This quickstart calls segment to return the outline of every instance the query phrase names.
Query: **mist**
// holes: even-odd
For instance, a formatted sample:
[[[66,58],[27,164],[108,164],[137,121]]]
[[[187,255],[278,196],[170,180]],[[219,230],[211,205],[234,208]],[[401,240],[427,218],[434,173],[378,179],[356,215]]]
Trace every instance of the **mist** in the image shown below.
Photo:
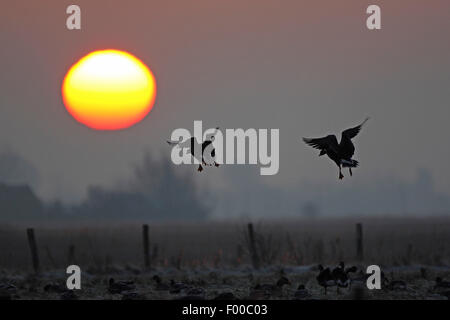
[[[199,184],[195,179],[213,173],[223,167],[215,168],[207,167],[204,172],[197,172],[196,166],[175,166],[167,156],[155,156],[149,152],[145,153],[140,161],[130,166],[131,175],[110,185],[92,185],[87,188],[85,198],[76,203],[66,202],[61,199],[43,200],[36,193],[38,172],[30,162],[16,153],[5,150],[0,153],[0,195],[2,202],[0,221],[40,220],[71,221],[97,220],[102,221],[158,221],[219,220],[246,218],[256,219],[263,218],[281,219],[286,218],[300,218],[391,215],[399,216],[436,215],[449,215],[450,197],[436,190],[432,175],[425,169],[418,169],[414,180],[406,181],[394,176],[379,177],[369,184],[359,183],[346,185],[341,181],[331,184],[322,184],[309,181],[303,181],[294,187],[275,187],[261,182],[257,167],[236,166],[228,169],[230,174],[217,186],[206,183]]]

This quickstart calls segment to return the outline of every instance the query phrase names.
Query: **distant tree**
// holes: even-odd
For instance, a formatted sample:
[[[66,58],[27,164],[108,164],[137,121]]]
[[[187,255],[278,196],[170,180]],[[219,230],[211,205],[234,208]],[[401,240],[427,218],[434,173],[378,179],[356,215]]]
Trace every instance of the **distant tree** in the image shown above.
[[[197,186],[192,175],[179,173],[176,166],[166,157],[156,160],[148,153],[144,157],[142,163],[135,166],[134,171],[134,176],[130,183],[130,187],[131,191],[145,195],[151,202],[161,218],[174,219],[201,219],[206,218],[208,214],[208,210],[207,206],[199,194]]]
[[[71,217],[96,219],[137,220],[149,219],[160,220],[182,220],[203,219],[207,217],[208,210],[199,197],[195,183],[191,176],[178,173],[175,166],[166,158],[156,160],[146,153],[142,162],[134,167],[133,175],[128,183],[116,189],[107,189],[97,186],[89,186],[87,199],[81,204],[71,208],[69,212]]]
[[[34,165],[12,150],[7,149],[0,151],[0,183],[4,183],[10,185],[31,185],[32,187],[36,187],[39,181],[39,175],[37,170]]]
[[[88,188],[88,195],[87,200],[80,205],[76,207],[70,212],[73,217],[79,217],[101,219],[112,219],[129,220],[147,218],[157,218],[157,213],[154,209],[151,203],[143,194],[124,191],[118,191],[105,189],[97,186],[92,186]]]
[[[32,220],[44,218],[44,211],[43,204],[34,193],[31,187],[27,185],[12,186],[0,183],[0,221],[9,221],[16,222],[26,220]]]

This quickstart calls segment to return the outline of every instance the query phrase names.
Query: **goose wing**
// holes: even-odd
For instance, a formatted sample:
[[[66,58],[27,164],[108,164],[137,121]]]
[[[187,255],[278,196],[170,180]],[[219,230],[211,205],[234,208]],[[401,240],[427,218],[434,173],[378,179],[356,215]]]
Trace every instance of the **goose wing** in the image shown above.
[[[338,143],[337,139],[335,135],[328,135],[328,136],[320,138],[303,138],[303,140],[307,145],[311,146],[316,149],[322,150],[333,151],[334,153],[338,153],[339,146]]]
[[[355,127],[347,129],[342,132],[342,139],[346,138],[349,139],[353,139],[360,131],[362,127],[369,119],[368,116],[361,124]]]
[[[166,140],[168,144],[172,146],[177,145],[180,143],[177,141]]]

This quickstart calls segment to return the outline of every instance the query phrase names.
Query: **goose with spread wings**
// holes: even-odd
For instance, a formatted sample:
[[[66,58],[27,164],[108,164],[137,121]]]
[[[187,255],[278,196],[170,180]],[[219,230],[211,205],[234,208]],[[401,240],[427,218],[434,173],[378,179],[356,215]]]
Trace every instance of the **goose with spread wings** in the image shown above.
[[[167,140],[167,143],[172,146],[178,145],[180,147],[188,149],[191,155],[200,162],[199,166],[197,170],[199,172],[203,171],[203,166],[215,164],[213,165],[218,168],[219,164],[215,160],[216,155],[213,142],[218,131],[220,127],[216,127],[214,133],[207,135],[205,140],[200,144],[194,136],[184,141],[183,142],[181,137],[180,141],[175,141]]]
[[[355,149],[352,139],[355,138],[360,131],[362,127],[370,118],[366,118],[360,125],[343,131],[341,137],[340,143],[339,144],[335,135],[327,135],[326,137],[318,138],[303,138],[303,141],[314,148],[320,150],[319,156],[326,155],[332,160],[334,161],[339,168],[339,180],[344,177],[341,171],[341,167],[348,168],[351,176],[352,174],[352,169],[358,166],[359,162],[353,159],[352,156],[354,155]]]

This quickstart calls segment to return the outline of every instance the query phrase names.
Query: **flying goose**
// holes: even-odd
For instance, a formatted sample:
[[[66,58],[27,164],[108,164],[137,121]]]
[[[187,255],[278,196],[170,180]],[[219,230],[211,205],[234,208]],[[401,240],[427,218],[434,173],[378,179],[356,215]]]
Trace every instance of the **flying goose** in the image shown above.
[[[341,171],[341,167],[348,168],[351,176],[352,174],[352,169],[358,166],[359,162],[351,158],[354,154],[355,148],[351,140],[359,133],[362,127],[370,118],[366,118],[361,124],[355,127],[344,130],[341,135],[341,140],[339,144],[335,135],[327,135],[326,137],[318,138],[303,138],[303,141],[314,148],[320,150],[319,156],[326,155],[332,160],[334,161],[339,168],[339,180],[344,177]]]
[[[167,140],[167,143],[172,146],[177,145],[181,147],[188,148],[190,153],[193,157],[199,161],[201,157],[201,162],[197,170],[201,172],[203,169],[202,165],[212,165],[212,163],[217,167],[220,165],[214,160],[216,155],[215,154],[215,148],[212,148],[210,154],[204,154],[207,147],[212,144],[219,129],[219,127],[214,128],[216,131],[212,134],[207,135],[206,139],[200,144],[194,136],[184,141],[175,141]],[[197,154],[201,146],[201,155]]]

